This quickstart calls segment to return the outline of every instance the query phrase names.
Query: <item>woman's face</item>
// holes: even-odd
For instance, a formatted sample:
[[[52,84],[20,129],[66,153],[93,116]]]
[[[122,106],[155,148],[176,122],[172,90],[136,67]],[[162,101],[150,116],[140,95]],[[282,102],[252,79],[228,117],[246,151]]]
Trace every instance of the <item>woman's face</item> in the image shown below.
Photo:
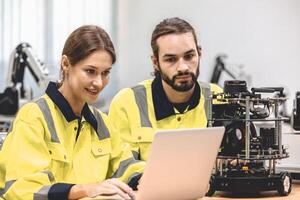
[[[68,60],[66,56],[63,56],[62,61],[62,68],[64,71],[64,75],[65,77],[63,83],[68,89],[69,96],[78,103],[90,103],[95,102],[99,94],[107,84],[109,80],[109,76],[112,65],[112,59],[111,54],[104,50],[97,50],[84,59],[80,61],[74,65],[70,65]]]

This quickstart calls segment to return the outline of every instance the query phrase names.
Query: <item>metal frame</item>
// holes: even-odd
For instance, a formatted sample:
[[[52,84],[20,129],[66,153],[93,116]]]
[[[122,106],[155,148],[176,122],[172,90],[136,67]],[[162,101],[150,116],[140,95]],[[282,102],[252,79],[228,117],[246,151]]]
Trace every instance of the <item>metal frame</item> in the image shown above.
[[[237,192],[246,192],[276,190],[283,196],[289,194],[291,190],[291,176],[288,172],[284,171],[277,173],[276,164],[278,159],[283,159],[289,157],[289,155],[282,143],[282,122],[288,119],[279,116],[279,106],[287,99],[284,97],[266,98],[266,99],[247,96],[244,98],[225,98],[224,94],[223,94],[212,95],[210,98],[210,103],[208,117],[208,126],[212,126],[215,121],[243,121],[245,124],[245,148],[241,154],[237,154],[237,156],[222,156],[218,155],[210,184],[210,189],[208,193],[209,196],[213,194],[215,190]],[[250,126],[251,122],[258,122],[261,121],[265,121],[274,122],[275,134],[275,144],[278,148],[262,150],[256,153],[254,149],[250,149],[251,136],[250,135]],[[213,119],[212,112],[212,106],[213,100],[231,103],[241,103],[245,106],[246,114],[244,119]],[[238,164],[242,160],[252,162],[260,161],[264,163],[263,171],[267,175],[258,174],[250,174],[246,176],[241,175],[240,177],[234,176],[227,174],[229,164],[228,160],[236,160]],[[250,105],[256,102],[268,102],[268,104],[274,108],[274,117],[265,119],[251,119],[250,110]],[[289,183],[288,187],[284,187],[285,183]],[[217,98],[218,95],[221,95],[222,98]],[[287,188],[287,192],[283,189],[281,188]]]

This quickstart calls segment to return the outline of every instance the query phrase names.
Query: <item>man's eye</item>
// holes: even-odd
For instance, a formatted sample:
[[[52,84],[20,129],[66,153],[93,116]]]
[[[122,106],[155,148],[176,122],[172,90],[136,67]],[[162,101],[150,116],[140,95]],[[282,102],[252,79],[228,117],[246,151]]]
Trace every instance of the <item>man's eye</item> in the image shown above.
[[[171,58],[166,58],[165,61],[168,62],[175,62],[176,60],[176,58],[174,57],[169,57]]]
[[[195,54],[188,54],[184,56],[185,61],[186,60],[190,60],[193,59],[194,55]]]

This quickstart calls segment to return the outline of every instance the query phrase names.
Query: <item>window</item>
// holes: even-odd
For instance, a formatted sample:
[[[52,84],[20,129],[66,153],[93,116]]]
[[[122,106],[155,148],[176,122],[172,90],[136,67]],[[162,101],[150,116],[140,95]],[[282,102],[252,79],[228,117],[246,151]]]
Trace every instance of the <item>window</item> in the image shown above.
[[[0,45],[0,93],[2,93],[6,86],[6,78],[10,54],[19,43],[26,42],[30,44],[38,57],[45,62],[51,73],[58,78],[59,70],[59,62],[64,43],[68,35],[76,28],[84,24],[95,24],[100,26],[106,30],[112,36],[112,3],[115,1],[107,0],[21,0],[1,0],[0,3]],[[30,86],[33,90],[34,97],[38,96],[44,92],[34,82],[33,78],[25,71],[25,85]]]

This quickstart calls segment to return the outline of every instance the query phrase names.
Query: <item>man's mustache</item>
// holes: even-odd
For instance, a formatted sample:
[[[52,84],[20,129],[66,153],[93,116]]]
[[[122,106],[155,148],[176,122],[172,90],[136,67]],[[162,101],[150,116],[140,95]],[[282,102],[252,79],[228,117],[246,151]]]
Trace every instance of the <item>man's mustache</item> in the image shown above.
[[[189,75],[190,76],[194,79],[196,78],[194,73],[193,72],[189,72],[188,71],[184,72],[179,72],[175,75],[173,77],[173,81],[180,76],[185,76]]]

